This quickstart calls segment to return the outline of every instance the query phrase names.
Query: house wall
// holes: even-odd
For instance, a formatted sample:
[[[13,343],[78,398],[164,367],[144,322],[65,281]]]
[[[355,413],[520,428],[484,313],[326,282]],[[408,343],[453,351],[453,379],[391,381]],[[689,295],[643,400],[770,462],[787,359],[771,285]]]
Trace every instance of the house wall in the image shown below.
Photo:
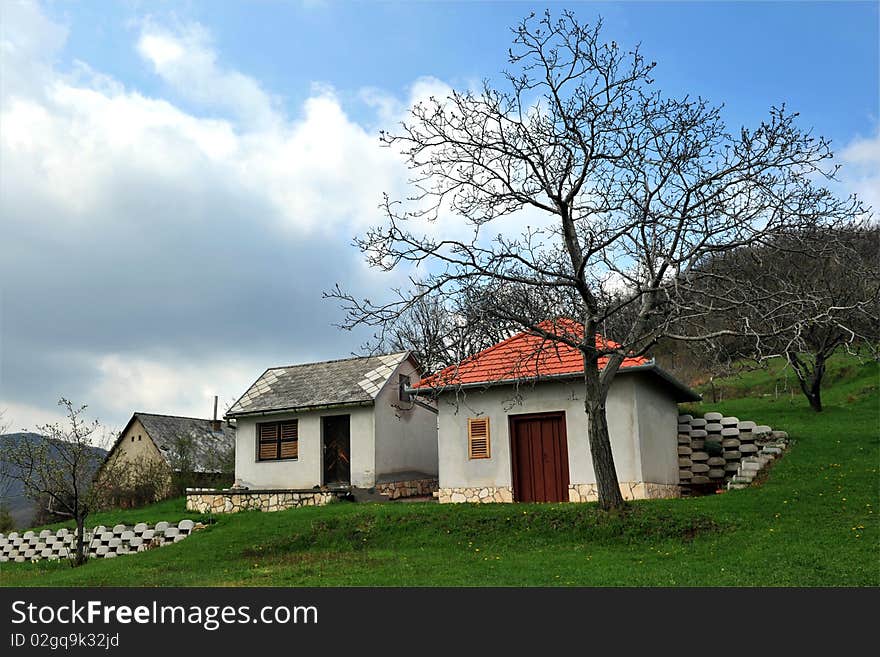
[[[321,433],[322,429],[321,417],[335,415],[350,415],[351,457],[351,483],[356,486],[371,487],[375,482],[375,460],[373,406],[365,407],[351,407],[329,410],[237,418],[235,461],[236,480],[248,488],[301,489],[310,488],[323,483],[323,457]],[[257,461],[256,424],[263,422],[293,419],[299,419],[298,460],[272,461]]]
[[[121,492],[114,493],[113,504],[126,505],[153,501],[141,499],[135,500],[121,491],[136,489],[143,490],[142,485],[152,479],[156,498],[160,499],[170,496],[173,492],[172,471],[167,462],[148,434],[139,419],[135,418],[114,445],[97,475],[99,483]]]
[[[398,375],[408,375],[414,385],[420,378],[414,366],[409,360],[405,360],[391,377],[377,396],[375,410],[376,471],[378,476],[415,471],[436,476],[438,469],[437,415],[411,402],[401,402],[399,398]]]
[[[642,481],[652,483],[678,485],[679,481],[677,430],[678,405],[663,389],[657,382],[646,377],[631,377],[639,382],[635,387],[638,422],[638,439],[641,462]]]
[[[517,394],[512,386],[494,387],[484,391],[468,390],[459,392],[457,408],[455,394],[442,394],[439,403],[439,484],[441,488],[478,487],[512,487],[508,415],[565,411],[569,461],[570,483],[590,483],[595,481],[587,440],[587,417],[585,413],[583,387],[576,382],[555,382],[520,388]],[[635,413],[631,381],[617,380],[612,386],[607,403],[609,428],[616,465],[620,479],[636,479],[640,473],[640,465],[632,439]],[[467,452],[467,418],[488,415],[490,422],[491,458],[469,460]]]
[[[507,501],[512,491],[512,473],[508,416],[517,414],[565,411],[570,484],[573,500],[587,499],[595,495],[595,476],[589,449],[583,387],[579,381],[546,383],[520,388],[518,392],[511,386],[459,392],[457,406],[455,393],[442,394],[439,403],[439,484],[441,501]],[[640,375],[628,375],[615,378],[609,392],[606,409],[613,454],[621,487],[628,497],[659,496],[645,490],[644,482],[677,484],[676,404],[658,389],[652,389]],[[467,453],[467,418],[487,415],[490,420],[491,458],[470,460]],[[474,489],[481,489],[486,500],[477,500]],[[652,464],[647,475],[642,468],[647,461]],[[455,493],[457,499],[449,499]]]

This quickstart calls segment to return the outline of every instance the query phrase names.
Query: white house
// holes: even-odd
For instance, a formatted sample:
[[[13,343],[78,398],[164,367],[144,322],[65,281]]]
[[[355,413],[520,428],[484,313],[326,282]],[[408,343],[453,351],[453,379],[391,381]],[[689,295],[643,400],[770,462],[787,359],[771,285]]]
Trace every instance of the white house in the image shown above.
[[[439,414],[439,498],[441,502],[590,501],[597,499],[596,482],[588,442],[588,424],[584,404],[583,365],[580,352],[563,344],[548,345],[541,337],[524,331],[420,382],[410,391],[437,401]],[[699,396],[651,361],[643,358],[627,358],[613,381],[607,400],[607,418],[615,463],[623,495],[628,499],[678,496],[677,402],[700,400]]]
[[[408,352],[278,367],[267,369],[225,415],[236,422],[235,474],[237,487],[251,489],[306,490],[318,487],[341,488],[349,487],[376,488],[392,493],[428,485],[437,479],[437,412],[428,405],[413,398],[403,391],[419,378],[418,365]]]

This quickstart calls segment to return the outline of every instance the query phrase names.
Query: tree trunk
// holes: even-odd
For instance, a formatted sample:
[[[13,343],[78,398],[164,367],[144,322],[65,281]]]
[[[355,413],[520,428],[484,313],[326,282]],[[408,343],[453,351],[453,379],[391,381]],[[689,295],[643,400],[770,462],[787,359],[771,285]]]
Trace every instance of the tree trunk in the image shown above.
[[[825,356],[820,353],[814,355],[814,365],[811,372],[806,363],[798,358],[796,354],[788,354],[788,360],[794,370],[797,377],[800,388],[814,411],[819,412],[823,411],[821,397],[821,385],[825,371]]]
[[[599,505],[604,510],[621,509],[625,507],[618,480],[614,463],[606,415],[606,406],[607,392],[603,392],[599,379],[598,361],[584,356],[584,373],[586,397],[585,402],[585,410],[588,415],[589,443],[593,466],[596,479]]]
[[[84,535],[85,531],[85,517],[78,515],[76,519],[77,529],[77,534],[75,552],[75,558],[74,562],[75,566],[79,566],[85,563],[87,558],[86,553],[84,548],[85,544],[85,539]]]

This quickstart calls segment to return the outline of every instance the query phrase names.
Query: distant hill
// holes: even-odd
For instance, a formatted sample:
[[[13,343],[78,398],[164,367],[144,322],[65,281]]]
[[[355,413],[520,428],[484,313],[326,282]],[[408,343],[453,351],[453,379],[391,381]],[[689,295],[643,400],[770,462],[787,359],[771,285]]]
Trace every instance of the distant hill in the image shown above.
[[[15,474],[11,471],[13,466],[6,461],[6,454],[24,441],[35,442],[45,440],[42,435],[34,433],[12,433],[8,434],[0,434],[0,496],[8,508],[17,528],[25,528],[31,525],[36,510],[34,502],[25,495],[22,483],[13,477],[6,476],[2,473]],[[94,450],[101,459],[106,455],[106,450],[95,447]]]

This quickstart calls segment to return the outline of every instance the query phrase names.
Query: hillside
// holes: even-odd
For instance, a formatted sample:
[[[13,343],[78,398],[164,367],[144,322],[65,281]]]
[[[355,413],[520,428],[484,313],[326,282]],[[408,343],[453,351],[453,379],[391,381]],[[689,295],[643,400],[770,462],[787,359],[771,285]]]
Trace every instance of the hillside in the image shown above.
[[[56,563],[2,565],[0,584],[44,586],[118,585],[265,585],[326,586],[341,585],[462,586],[605,585],[729,586],[733,585],[822,586],[880,585],[880,536],[878,478],[880,463],[880,401],[877,363],[841,362],[841,375],[826,394],[826,411],[815,415],[801,396],[765,395],[772,387],[771,372],[751,373],[751,379],[724,382],[743,395],[716,405],[704,403],[689,408],[698,415],[713,409],[787,430],[794,441],[789,453],[773,466],[763,486],[706,497],[633,503],[625,516],[601,514],[593,504],[451,506],[432,504],[340,504],[268,514],[254,512],[205,519],[185,512],[181,499],[138,510],[94,516],[94,523],[175,520],[185,517],[216,522],[181,543],[142,554],[105,561],[96,560],[79,569]]]
[[[42,435],[28,432],[0,434],[0,495],[3,503],[7,505],[16,527],[28,527],[32,522],[36,511],[34,502],[25,495],[23,484],[15,478],[16,472],[11,464],[5,459],[5,454],[23,441],[37,442],[45,439]],[[106,455],[106,450],[95,447],[94,449],[101,459]]]

